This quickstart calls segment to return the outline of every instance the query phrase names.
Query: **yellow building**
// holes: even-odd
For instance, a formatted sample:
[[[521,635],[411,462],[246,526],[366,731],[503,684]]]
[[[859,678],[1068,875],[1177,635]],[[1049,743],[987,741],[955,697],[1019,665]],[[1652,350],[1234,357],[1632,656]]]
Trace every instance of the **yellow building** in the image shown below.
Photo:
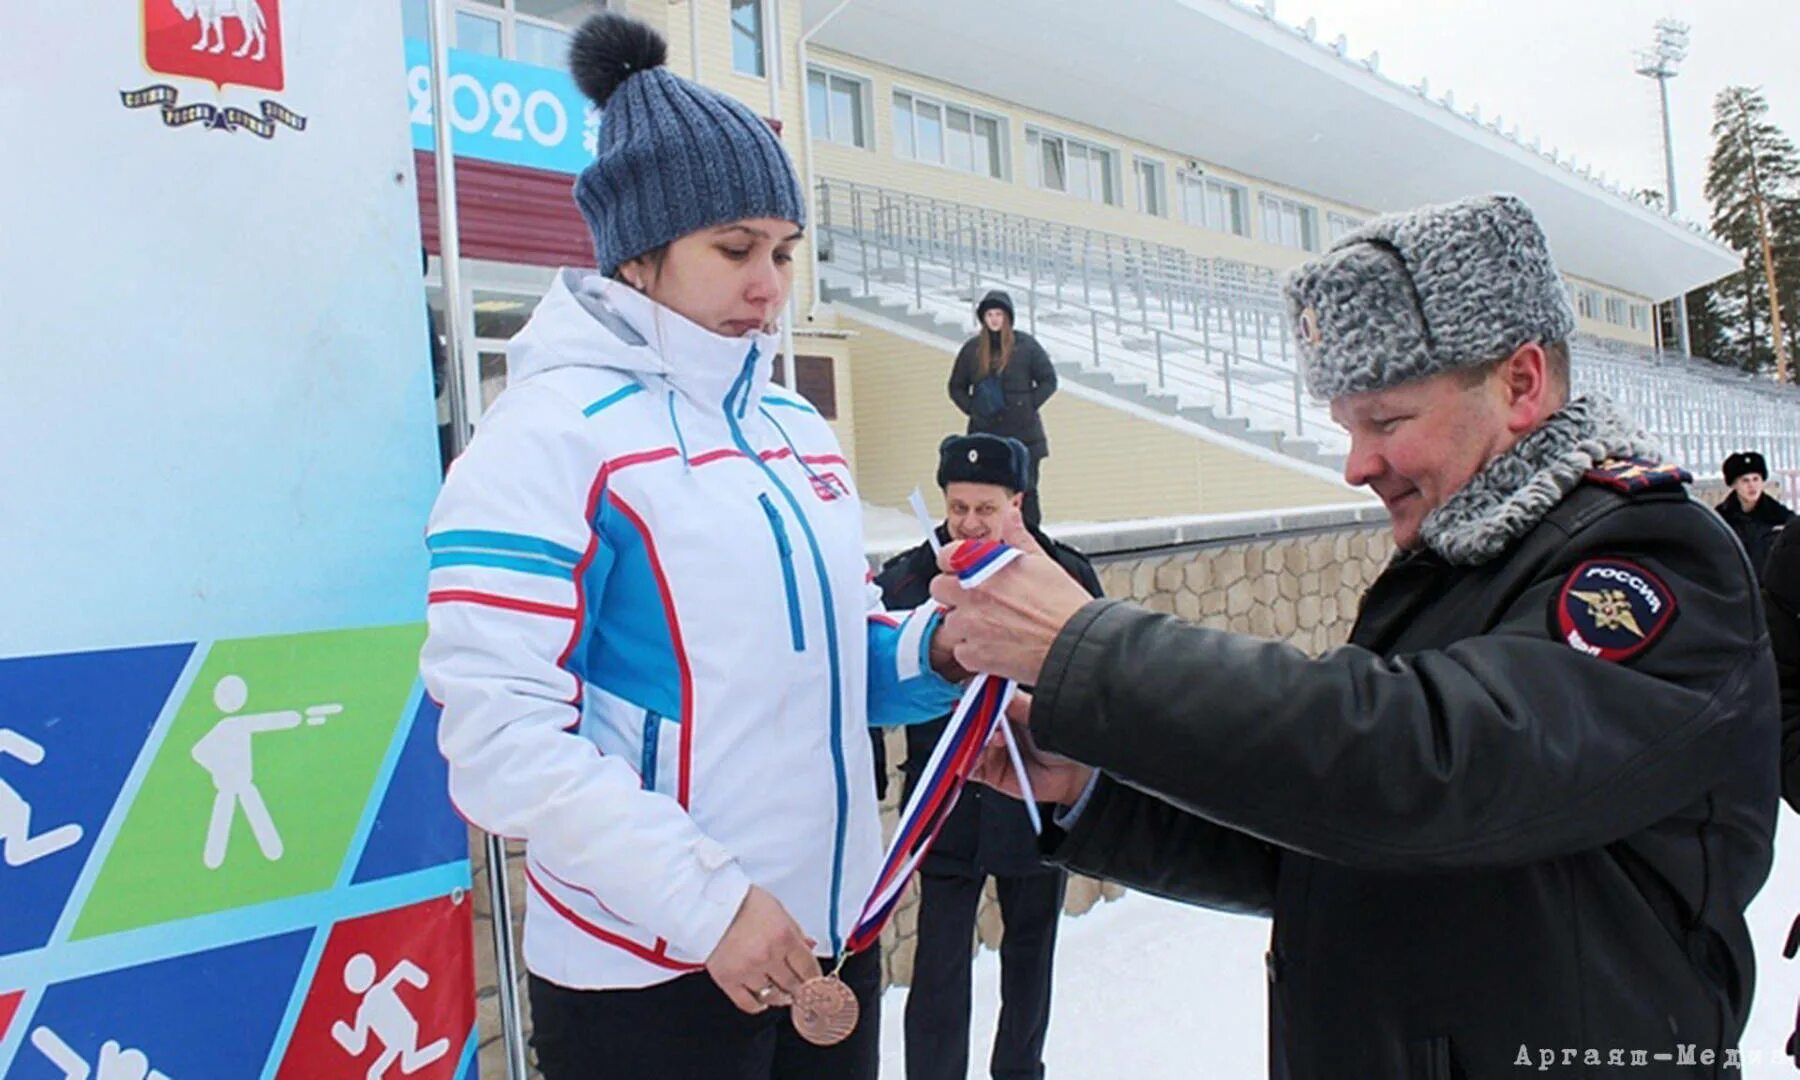
[[[1735,270],[1737,256],[1712,240],[1582,175],[1505,132],[1261,12],[1227,0],[1119,0],[1103,5],[1021,0],[614,0],[665,33],[673,71],[735,94],[778,125],[813,194],[813,219],[790,318],[794,364],[781,371],[835,423],[867,503],[897,510],[914,486],[930,486],[938,439],[964,424],[945,393],[952,355],[974,326],[972,300],[992,286],[1012,292],[1020,318],[1056,360],[1062,387],[1043,412],[1053,451],[1041,474],[1047,521],[1106,521],[1338,504],[1362,499],[1339,478],[1343,436],[1302,392],[1278,291],[1279,275],[1376,213],[1497,189],[1517,192],[1536,208],[1565,271],[1596,386],[1677,398],[1668,372],[1647,374],[1653,304]],[[556,0],[456,0],[458,41],[518,62],[540,62],[593,5]],[[478,261],[469,270],[476,306],[525,302],[550,276],[547,268]],[[475,327],[476,344],[497,366],[499,341]]]

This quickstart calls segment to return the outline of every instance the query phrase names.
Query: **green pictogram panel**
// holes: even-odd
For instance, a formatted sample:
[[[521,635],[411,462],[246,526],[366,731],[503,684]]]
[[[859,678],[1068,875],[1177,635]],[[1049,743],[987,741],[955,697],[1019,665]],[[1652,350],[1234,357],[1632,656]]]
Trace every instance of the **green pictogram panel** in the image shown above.
[[[213,644],[111,848],[72,936],[86,938],[328,889],[340,872],[386,751],[415,684],[423,626],[404,626],[226,641]]]

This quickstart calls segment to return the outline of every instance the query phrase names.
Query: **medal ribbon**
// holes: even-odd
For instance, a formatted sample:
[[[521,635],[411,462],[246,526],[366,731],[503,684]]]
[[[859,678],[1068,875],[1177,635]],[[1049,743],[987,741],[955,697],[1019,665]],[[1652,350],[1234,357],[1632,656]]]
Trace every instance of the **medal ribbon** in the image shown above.
[[[894,911],[905,885],[934,842],[996,726],[1004,727],[1004,712],[1017,687],[1014,682],[981,673],[969,683],[905,807],[870,896],[844,947],[846,957],[875,943]],[[977,588],[1023,553],[998,541],[968,542],[956,550],[952,565],[965,589]],[[1035,819],[1035,810],[1027,787],[1027,805]],[[1023,779],[1022,765],[1015,752],[1014,761]]]

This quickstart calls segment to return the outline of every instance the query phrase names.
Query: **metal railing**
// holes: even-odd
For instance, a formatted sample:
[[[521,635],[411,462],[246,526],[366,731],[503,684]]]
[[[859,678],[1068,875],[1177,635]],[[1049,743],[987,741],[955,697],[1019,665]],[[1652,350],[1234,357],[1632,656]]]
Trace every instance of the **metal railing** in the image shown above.
[[[821,178],[816,193],[819,243],[836,252],[835,267],[851,273],[866,295],[905,296],[913,307],[972,321],[972,310],[943,302],[970,300],[977,288],[1004,287],[1013,293],[1022,318],[1040,337],[1039,309],[1087,324],[1085,335],[1050,332],[1058,347],[1109,373],[1121,372],[1230,417],[1339,450],[1344,435],[1304,393],[1275,271],[1234,260],[1201,256],[1175,246],[872,185]],[[1704,475],[1735,449],[1756,448],[1780,466],[1800,465],[1800,389],[1750,377],[1712,363],[1580,334],[1571,344],[1576,390],[1606,393],[1647,430],[1669,457]],[[1268,389],[1278,379],[1282,390],[1277,408]]]
[[[1072,296],[1079,290],[1082,303],[1094,305],[1096,295],[1136,308],[1146,317],[1151,308],[1180,306],[1192,293],[1209,293],[1214,300],[1281,311],[1280,276],[1273,270],[1236,260],[1197,255],[1179,246],[876,186],[833,179],[818,180],[818,214],[824,226],[851,220],[860,228],[919,249],[940,263],[953,258],[978,269],[985,266],[1000,276],[1025,277],[1027,257],[1036,258],[1047,288]]]
[[[870,296],[879,288],[903,295],[916,310],[946,314],[973,330],[972,302],[989,287],[1012,292],[1022,325],[1063,357],[1080,356],[1083,364],[1175,396],[1181,406],[1203,406],[1276,435],[1338,445],[1343,441],[1305,394],[1283,313],[1244,285],[1242,277],[1216,271],[1210,280],[1175,287],[1165,271],[1147,275],[1142,250],[1100,243],[1096,259],[1069,258],[1068,241],[1091,242],[1079,229],[1060,230],[1052,240],[1019,225],[1030,220],[915,196],[917,207],[900,198],[890,201],[857,186],[820,181],[818,233],[831,252],[828,264]],[[1163,283],[1159,291],[1144,284],[1153,279]]]
[[[1800,390],[1740,375],[1714,364],[1595,338],[1579,337],[1572,344],[1572,375],[1577,391],[1597,391],[1613,399],[1657,441],[1666,455],[1698,474],[1711,474],[1727,454],[1743,449],[1758,449],[1774,464],[1800,463]]]

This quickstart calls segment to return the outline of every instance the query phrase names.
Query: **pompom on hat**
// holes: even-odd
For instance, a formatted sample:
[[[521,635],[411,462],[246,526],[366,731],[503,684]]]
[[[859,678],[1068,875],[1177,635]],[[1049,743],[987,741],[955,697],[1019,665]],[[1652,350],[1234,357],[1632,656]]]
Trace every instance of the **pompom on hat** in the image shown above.
[[[794,165],[771,126],[737,99],[678,77],[666,68],[667,45],[656,31],[641,21],[608,11],[591,17],[577,30],[569,51],[569,68],[578,88],[602,111],[596,160],[577,177],[573,197],[593,236],[598,270],[610,276],[620,264],[702,229],[745,219],[770,218],[806,225],[806,202]]]

